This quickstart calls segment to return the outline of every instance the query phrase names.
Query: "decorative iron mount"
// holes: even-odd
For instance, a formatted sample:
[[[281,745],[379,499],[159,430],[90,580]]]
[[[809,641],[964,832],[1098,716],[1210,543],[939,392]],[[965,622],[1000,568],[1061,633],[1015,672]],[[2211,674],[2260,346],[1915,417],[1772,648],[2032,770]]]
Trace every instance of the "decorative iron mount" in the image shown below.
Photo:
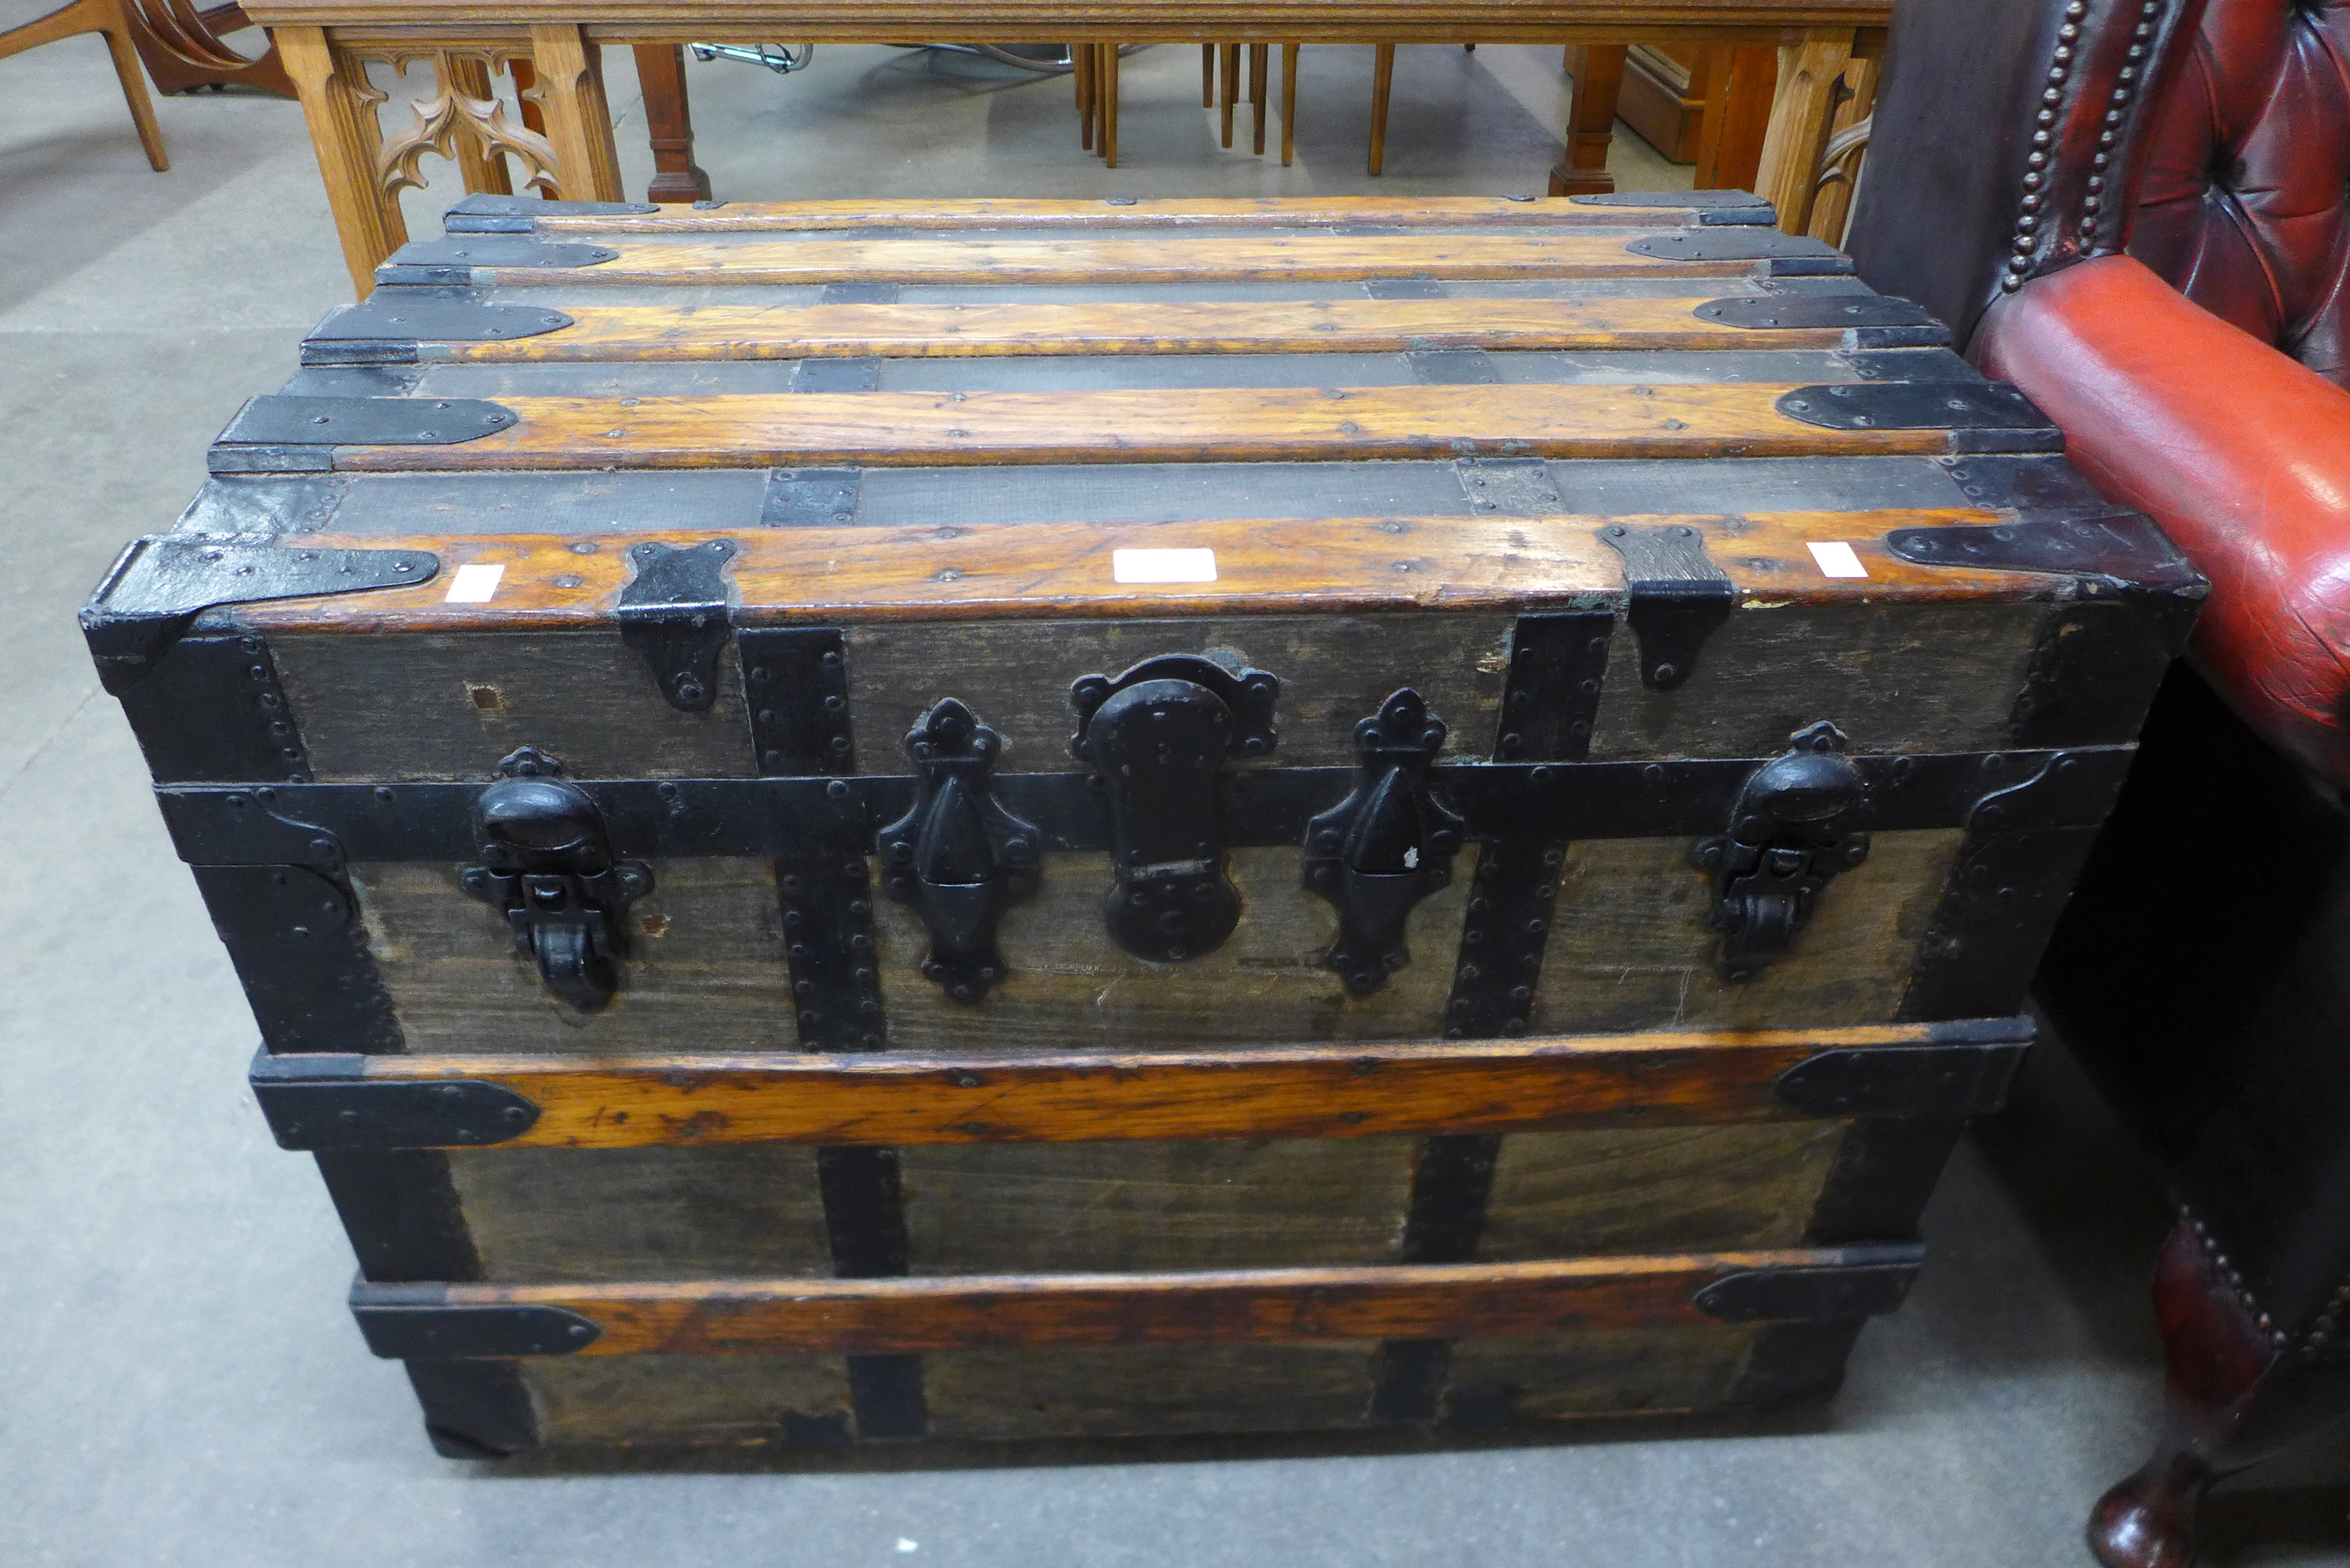
[[[730,634],[730,601],[725,572],[738,547],[733,539],[717,539],[689,546],[673,546],[655,542],[638,543],[629,553],[635,573],[621,591],[616,608],[623,643],[647,659],[666,702],[682,711],[706,711],[717,696],[717,666]]]
[[[1866,784],[1859,769],[1845,754],[1847,738],[1831,723],[1822,721],[1791,736],[1791,751],[1759,768],[1741,791],[1728,834],[1701,838],[1692,855],[1696,866],[1714,875],[1714,908],[1709,924],[1723,934],[1715,962],[1722,980],[1740,984],[1786,953],[1811,917],[1819,893],[1835,875],[1865,861],[1870,846],[1867,835],[1846,832],[1840,824],[1858,804]]]
[[[1358,783],[1345,803],[1313,818],[1305,837],[1305,887],[1330,900],[1339,912],[1339,934],[1324,964],[1340,975],[1349,996],[1369,996],[1410,959],[1405,935],[1410,911],[1421,898],[1447,883],[1466,824],[1430,791],[1428,774],[1449,732],[1444,722],[1429,714],[1423,698],[1409,687],[1393,692],[1376,715],[1357,724],[1354,740],[1362,768]]]
[[[517,951],[534,960],[546,986],[567,1003],[593,1012],[608,1003],[619,987],[618,963],[627,951],[626,909],[653,888],[651,874],[642,863],[613,859],[603,815],[588,793],[562,777],[559,763],[527,746],[501,761],[502,780],[482,792],[471,818],[481,863],[461,871],[461,887],[504,915]]]
[[[990,794],[991,772],[1002,749],[1001,738],[956,699],[940,701],[908,735],[904,745],[920,779],[917,803],[905,816],[881,829],[879,840],[886,889],[892,898],[917,909],[932,940],[920,971],[958,1002],[980,1002],[1005,970],[994,943],[994,930],[1004,907],[1034,896],[1037,883],[1039,830],[1005,811]]]
[[[1168,655],[1143,660],[1118,676],[1088,675],[1073,683],[1072,701],[1079,720],[1071,752],[1097,768],[1108,799],[1114,883],[1105,911],[1109,933],[1123,950],[1150,961],[1177,962],[1213,950],[1228,939],[1240,919],[1240,895],[1226,873],[1224,831],[1219,809],[1218,771],[1230,756],[1265,756],[1276,743],[1273,717],[1281,682],[1263,670],[1232,671],[1202,656]]]

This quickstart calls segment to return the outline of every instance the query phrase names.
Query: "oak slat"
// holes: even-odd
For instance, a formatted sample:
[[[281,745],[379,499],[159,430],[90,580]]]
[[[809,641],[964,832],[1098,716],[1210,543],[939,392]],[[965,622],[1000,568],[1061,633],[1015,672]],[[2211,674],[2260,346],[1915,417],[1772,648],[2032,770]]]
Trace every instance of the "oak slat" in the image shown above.
[[[1844,328],[1760,329],[1723,325],[1694,315],[1700,297],[1546,299],[1329,300],[1290,302],[1170,302],[1147,306],[1076,304],[629,306],[574,306],[575,326],[526,338],[434,344],[423,358],[455,362],[741,360],[871,355],[899,358],[1204,353],[1326,353],[1474,348],[1492,350],[1835,349],[1846,345]]]
[[[2069,592],[2071,579],[2047,574],[1917,566],[1887,554],[1881,540],[1897,528],[1999,523],[1996,510],[1950,509],[1708,516],[1406,517],[1107,524],[1045,523],[919,528],[817,527],[733,530],[740,549],[730,572],[748,626],[764,607],[863,622],[1000,618],[1025,620],[1430,610],[1472,612],[1600,602],[1624,592],[1621,558],[1599,541],[1598,529],[1612,523],[1695,525],[1741,595],[1775,604],[1894,600],[2042,600]],[[311,535],[303,543],[326,547],[416,548],[438,554],[442,572],[420,587],[236,606],[239,623],[280,633],[494,629],[584,630],[610,628],[631,545],[646,540],[681,545],[708,539],[712,531],[612,534],[585,555],[562,535]],[[1137,586],[1115,582],[1115,553],[1123,547],[1206,547],[1215,551],[1216,582]],[[494,564],[504,567],[492,601],[450,605],[444,596],[459,565]],[[1862,580],[1825,578],[1806,545],[1816,539],[1849,542],[1870,575]]]
[[[974,1275],[859,1280],[689,1281],[606,1284],[355,1286],[353,1305],[556,1306],[584,1314],[604,1332],[577,1355],[879,1354],[1036,1345],[1088,1345],[1539,1334],[1626,1327],[1714,1325],[1719,1321],[1692,1305],[1693,1294],[1719,1278],[1752,1270],[1833,1266],[1853,1260],[1846,1249],[1804,1249],[1433,1266],[1337,1267],[1174,1273]]]
[[[511,428],[454,445],[338,447],[334,465],[343,471],[480,470],[795,466],[845,462],[899,466],[1064,462],[1423,460],[1465,455],[1569,457],[1731,457],[1946,454],[1950,434],[1940,430],[1827,430],[1782,414],[1773,405],[1792,385],[1735,383],[1650,388],[1617,385],[1493,385],[1309,389],[1160,389],[1061,392],[782,394],[637,399],[514,396],[498,401],[518,417]]]
[[[1444,279],[1510,279],[1618,276],[1751,276],[1770,264],[1752,261],[1695,262],[1644,256],[1627,248],[1638,232],[1601,232],[1545,234],[1255,236],[1244,234],[1158,234],[1136,238],[1073,236],[1046,239],[753,239],[737,242],[664,241],[614,236],[615,260],[552,273],[546,268],[484,266],[474,272],[500,285],[580,286],[868,283],[1160,283],[1202,281],[1343,281],[1386,275],[1420,275]]]
[[[1310,196],[1289,198],[1134,198],[1115,204],[1099,199],[1006,198],[924,201],[842,199],[777,202],[725,202],[710,209],[671,207],[653,214],[569,214],[534,216],[534,229],[545,234],[671,234],[846,230],[867,228],[962,230],[978,228],[1291,228],[1326,223],[1378,223],[1425,227],[1458,224],[1569,226],[1586,228],[1675,228],[1690,226],[1699,214],[1689,207],[1641,208],[1581,204],[1564,200],[1473,196],[1436,197]]]
[[[1884,1025],[1801,1031],[1685,1033],[1404,1044],[1262,1046],[1150,1054],[1072,1053],[1031,1056],[671,1054],[582,1061],[555,1056],[388,1055],[366,1058],[362,1077],[370,1084],[473,1079],[507,1087],[541,1107],[536,1124],[504,1147],[621,1147],[671,1144],[943,1144],[1115,1139],[1355,1137],[1423,1131],[1488,1132],[1600,1124],[1690,1124],[1785,1118],[1796,1115],[1772,1093],[1782,1072],[1825,1051],[1914,1048],[1937,1036],[1929,1025]]]

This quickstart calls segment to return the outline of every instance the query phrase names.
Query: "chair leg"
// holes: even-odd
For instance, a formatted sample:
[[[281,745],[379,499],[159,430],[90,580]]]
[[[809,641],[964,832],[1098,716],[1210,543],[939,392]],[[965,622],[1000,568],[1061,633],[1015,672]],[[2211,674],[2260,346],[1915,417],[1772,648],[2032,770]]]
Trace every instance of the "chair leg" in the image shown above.
[[[1202,80],[1202,108],[1213,108],[1215,102],[1216,46],[1211,43],[1201,44]]]
[[[1265,151],[1268,106],[1269,44],[1250,45],[1250,82],[1253,125],[1253,152],[1260,157]]]
[[[1100,139],[1102,153],[1107,167],[1115,168],[1118,162],[1118,133],[1119,83],[1119,45],[1107,42],[1099,47]]]
[[[1221,145],[1228,151],[1232,145],[1233,120],[1240,68],[1240,44],[1225,44],[1220,46],[1222,78],[1221,112]]]
[[[1283,47],[1282,139],[1281,162],[1284,168],[1293,163],[1296,102],[1296,82],[1300,45],[1286,42]]]
[[[103,0],[103,13],[109,18],[101,30],[142,147],[153,171],[167,171],[171,163],[129,27],[119,0]]]
[[[1383,171],[1384,151],[1396,46],[1390,43],[1382,43],[1376,46],[1374,87],[1367,173],[1376,177]]]
[[[13,28],[0,29],[0,59],[56,41],[96,31],[104,37],[122,91],[151,166],[158,171],[169,170],[169,159],[136,50],[132,31],[120,0],[78,0]]]
[[[2338,1363],[2313,1362],[2274,1345],[2237,1292],[2221,1276],[2225,1262],[2212,1258],[2184,1216],[2164,1243],[2157,1268],[2154,1303],[2161,1328],[2168,1387],[2162,1435],[2146,1464],[2099,1499],[2087,1525],[2088,1544],[2106,1568],[2187,1568],[2193,1559],[2196,1516],[2202,1495],[2215,1480],[2246,1467],[2337,1417],[2350,1393],[2350,1370]]]

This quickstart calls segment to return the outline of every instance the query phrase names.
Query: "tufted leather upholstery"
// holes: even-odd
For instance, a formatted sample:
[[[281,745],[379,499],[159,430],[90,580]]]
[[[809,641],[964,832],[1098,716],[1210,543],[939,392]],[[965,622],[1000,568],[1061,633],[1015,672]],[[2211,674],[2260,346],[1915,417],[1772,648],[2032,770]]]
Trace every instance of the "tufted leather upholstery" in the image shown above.
[[[2213,314],[2295,357],[2339,385],[2350,386],[2350,0],[2210,0],[2198,30],[2182,44],[2150,135],[2128,252]]]

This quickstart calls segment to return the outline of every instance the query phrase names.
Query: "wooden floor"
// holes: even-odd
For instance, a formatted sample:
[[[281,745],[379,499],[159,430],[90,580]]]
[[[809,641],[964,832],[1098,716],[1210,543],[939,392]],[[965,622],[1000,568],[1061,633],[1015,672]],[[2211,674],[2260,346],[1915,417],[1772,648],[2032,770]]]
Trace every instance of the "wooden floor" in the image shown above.
[[[0,994],[0,1562],[34,1568],[355,1568],[556,1563],[589,1568],[689,1560],[1003,1568],[1381,1568],[1762,1563],[1843,1568],[1985,1568],[2074,1563],[2088,1501],[2137,1459],[2158,1389],[2143,1284],[2165,1210],[2056,1054],[2035,1062],[2017,1106],[1963,1148],[1925,1224],[1937,1252],[1906,1309],[1864,1334],[1845,1394],[1826,1417],[1753,1435],[1592,1433],[1587,1440],[1499,1450],[1177,1442],[1144,1449],[925,1450],[919,1468],[808,1459],[791,1475],[620,1461],[598,1470],[487,1472],[431,1457],[398,1366],[369,1357],[338,1301],[351,1259],[311,1169],[274,1147],[242,1084],[252,1027],[191,884],[173,864],[118,706],[100,697],[70,615],[126,535],[167,525],[202,478],[203,446],[244,397],[284,378],[299,337],[348,287],[294,105],[257,99],[161,99],[175,171],[149,172],[94,39],[0,66],[0,421],[8,436],[0,533],[13,546],[0,588],[0,926],[12,963]],[[743,198],[821,193],[795,180],[983,195],[1114,191],[1076,147],[1066,85],[998,89],[881,50],[838,50],[806,78],[693,67],[705,166]],[[1509,85],[1555,68],[1555,53],[1483,48],[1465,73],[1455,52],[1402,50],[1387,180],[1431,180],[1412,189],[1511,190],[1502,161],[1436,161],[1428,124],[1456,89],[1532,140],[1544,127]],[[2213,1560],[2264,1568],[2350,1563],[2350,1482],[2327,1454],[2210,1503]],[[1171,87],[1162,153],[1151,153],[1139,65],[1127,73],[1128,191],[1253,193],[1200,138],[1181,151]],[[1357,190],[1358,131],[1332,114],[1324,125],[1305,190]],[[924,131],[965,137],[927,173],[913,154]],[[614,58],[624,138],[639,126],[625,58]],[[855,101],[859,135],[816,119],[812,105]],[[1068,145],[1031,140],[1031,114]]]

